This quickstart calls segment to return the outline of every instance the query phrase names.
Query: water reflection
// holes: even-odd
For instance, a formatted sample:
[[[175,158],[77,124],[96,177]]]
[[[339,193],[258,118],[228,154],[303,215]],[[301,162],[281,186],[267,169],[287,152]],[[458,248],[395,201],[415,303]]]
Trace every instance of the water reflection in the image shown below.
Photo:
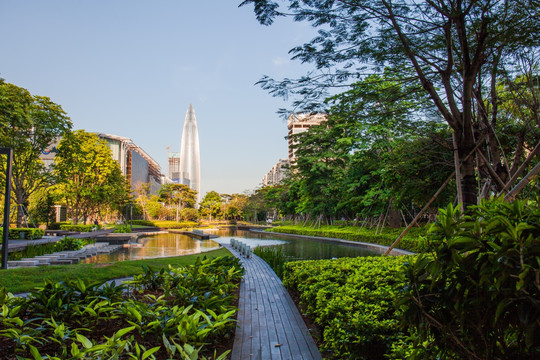
[[[131,246],[110,254],[102,254],[82,261],[88,263],[102,263],[118,261],[132,260],[195,254],[219,248],[221,244],[229,244],[231,238],[237,238],[251,247],[262,246],[281,246],[286,256],[292,259],[326,259],[344,257],[375,256],[380,254],[369,251],[362,247],[326,242],[317,240],[289,238],[280,236],[277,238],[273,235],[260,232],[254,232],[231,230],[215,230],[211,231],[205,230],[206,233],[210,233],[220,236],[212,240],[198,240],[185,235],[174,233],[164,233],[140,238]]]

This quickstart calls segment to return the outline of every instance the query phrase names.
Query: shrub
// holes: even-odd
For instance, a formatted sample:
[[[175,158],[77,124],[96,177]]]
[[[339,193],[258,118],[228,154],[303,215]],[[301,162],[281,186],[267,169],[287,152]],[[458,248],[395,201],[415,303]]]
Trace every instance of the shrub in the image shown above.
[[[284,254],[281,246],[269,246],[261,247],[263,246],[258,246],[254,248],[253,253],[258,256],[262,258],[274,271],[279,278],[283,279],[284,264],[288,261]]]
[[[60,230],[60,227],[63,225],[70,225],[73,223],[69,221],[65,221],[63,222],[53,222],[49,224],[48,229],[53,230]]]
[[[170,221],[161,221],[155,220],[157,221],[139,220],[133,220],[133,224],[147,226],[152,226],[162,228],[176,229],[187,228],[191,228],[198,227],[200,223],[196,222],[186,221],[182,222]]]
[[[428,235],[428,240],[433,252],[431,256],[421,256],[407,268],[408,290],[402,300],[404,320],[420,336],[414,345],[420,349],[427,342],[434,342],[441,350],[436,358],[489,359],[525,359],[540,358],[540,210],[537,203],[518,201],[507,203],[500,200],[491,200],[469,208],[467,215],[462,215],[457,207],[450,206],[440,210],[437,222],[433,224]],[[420,350],[418,358],[426,358]]]
[[[90,232],[94,230],[92,229],[100,229],[103,227],[100,225],[89,224],[87,225],[80,224],[78,225],[61,225],[60,228],[62,230],[78,232]]]
[[[344,258],[333,260],[317,260],[293,262],[286,262],[283,282],[285,286],[299,293],[300,304],[322,329],[323,333],[321,350],[329,352],[331,359],[381,359],[392,352],[392,345],[407,336],[401,331],[399,324],[400,314],[392,303],[405,283],[402,274],[403,263],[409,260],[414,256],[397,256],[395,257],[374,257]]]
[[[42,238],[44,234],[44,230],[36,228],[9,228],[9,238],[12,239],[19,239],[21,238],[33,240],[34,239],[38,239]]]
[[[131,233],[132,231],[130,225],[116,225],[115,228],[114,233]]]
[[[66,251],[73,251],[82,249],[83,247],[84,246],[90,243],[94,243],[94,240],[81,239],[77,239],[68,237],[64,237],[59,241],[55,243],[55,247],[54,250],[55,252]]]
[[[315,228],[291,225],[286,225],[265,230],[267,231],[310,236],[314,236],[343,239],[353,241],[372,243],[389,246],[397,239],[403,229],[385,229],[381,234],[376,234],[376,229],[370,229],[350,226],[346,227],[328,226],[322,226],[319,228]],[[398,248],[418,253],[427,250],[425,239],[419,236],[424,235],[426,231],[424,228],[412,228],[404,238],[400,242]]]
[[[199,259],[197,264],[164,270],[156,274],[154,270],[148,268],[144,274],[135,278],[130,285],[132,292],[126,292],[126,286],[106,285],[99,283],[86,283],[78,279],[59,283],[48,282],[42,287],[35,290],[26,298],[16,298],[0,287],[0,342],[2,346],[2,354],[13,354],[13,358],[54,359],[204,359],[214,354],[213,348],[234,333],[236,309],[233,305],[233,295],[243,273],[238,259],[229,258]],[[230,351],[226,351],[216,359],[223,360]],[[148,291],[150,284],[154,290]]]

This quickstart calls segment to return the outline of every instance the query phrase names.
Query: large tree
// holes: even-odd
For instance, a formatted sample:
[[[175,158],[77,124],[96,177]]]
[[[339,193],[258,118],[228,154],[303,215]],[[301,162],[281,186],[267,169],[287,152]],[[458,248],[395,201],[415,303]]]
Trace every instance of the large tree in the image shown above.
[[[202,200],[199,206],[200,206],[199,211],[202,216],[208,216],[210,222],[213,218],[217,218],[220,213],[221,207],[223,200],[220,194],[215,191],[209,191]]]
[[[195,205],[197,196],[197,192],[189,187],[188,185],[182,184],[168,183],[170,184],[163,184],[159,191],[159,197],[164,201],[170,206],[175,204],[176,210],[176,221],[179,221],[180,217],[180,211],[187,207],[192,209]]]
[[[293,58],[315,65],[317,70],[297,80],[286,79],[278,82],[266,77],[261,80],[262,86],[276,95],[300,95],[299,105],[326,95],[325,89],[335,86],[345,86],[369,73],[378,72],[381,66],[387,66],[396,70],[404,82],[411,81],[421,85],[434,107],[453,130],[461,168],[461,179],[464,204],[475,204],[477,199],[476,156],[466,157],[474,149],[480,139],[488,139],[482,149],[487,167],[492,178],[495,190],[501,190],[501,183],[513,175],[509,170],[514,167],[501,152],[497,141],[498,101],[497,82],[517,66],[519,57],[536,56],[540,43],[540,8],[537,1],[513,0],[374,0],[341,1],[337,0],[289,0],[288,13],[281,11],[278,3],[270,0],[246,0],[240,5],[253,4],[257,18],[262,24],[270,25],[276,17],[290,15],[297,21],[307,21],[319,29],[318,35],[310,42],[292,49]],[[522,162],[522,158],[514,158],[515,162]],[[532,148],[536,144],[523,144]]]
[[[72,124],[60,105],[54,103],[48,97],[32,95],[25,89],[5,82],[0,78],[0,146],[14,149],[12,176],[13,199],[17,208],[17,226],[22,226],[24,212],[23,207],[28,207],[29,197],[36,191],[48,185],[51,181],[50,174],[39,157],[42,151],[49,147],[60,136],[71,128]],[[5,168],[5,158],[3,155],[0,159],[0,168]],[[5,171],[1,175],[4,182]]]
[[[113,207],[125,202],[129,199],[125,178],[121,173],[118,163],[112,158],[112,154],[106,142],[94,134],[80,130],[71,133],[67,133],[62,139],[58,147],[58,153],[54,161],[54,170],[58,180],[55,186],[56,193],[64,200],[75,225],[81,220],[85,221],[90,216],[96,215],[102,207]]]

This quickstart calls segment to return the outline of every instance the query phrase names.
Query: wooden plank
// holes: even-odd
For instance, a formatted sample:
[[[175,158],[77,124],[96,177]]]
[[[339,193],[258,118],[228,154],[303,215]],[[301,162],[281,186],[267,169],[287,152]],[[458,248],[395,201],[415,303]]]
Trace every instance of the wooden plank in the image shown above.
[[[239,257],[246,271],[240,287],[240,295],[238,321],[238,328],[236,332],[231,359],[236,360],[251,359],[249,360],[271,360],[278,359],[301,360],[322,359],[320,354],[296,306],[274,271],[263,260],[255,255],[248,259],[240,257],[238,252],[227,246],[235,256]]]

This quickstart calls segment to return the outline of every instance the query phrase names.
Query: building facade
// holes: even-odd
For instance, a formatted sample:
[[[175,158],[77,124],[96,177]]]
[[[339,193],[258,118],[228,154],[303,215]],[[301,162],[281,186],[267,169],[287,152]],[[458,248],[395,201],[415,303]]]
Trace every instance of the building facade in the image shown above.
[[[180,183],[187,185],[193,190],[197,191],[197,203],[199,203],[201,199],[200,188],[200,160],[199,139],[197,122],[192,104],[190,104],[187,111],[184,123],[181,145],[180,158]]]
[[[307,131],[310,127],[321,124],[322,122],[326,121],[327,117],[325,114],[291,114],[288,118],[287,124],[288,128],[288,155],[289,163],[292,164],[295,162],[295,153],[294,146],[296,143],[291,136],[297,134]]]
[[[262,183],[263,186],[271,186],[280,184],[287,174],[289,167],[289,159],[280,159],[272,168],[263,178]]]
[[[167,152],[168,170],[167,174],[168,180],[169,178],[172,183],[180,183],[180,175],[181,171],[180,162],[181,164],[180,157],[180,153],[178,152]]]
[[[122,173],[126,178],[130,185],[132,190],[136,189],[142,184],[147,183],[151,184],[149,189],[151,194],[157,194],[161,186],[162,180],[161,167],[156,161],[141,148],[135,144],[129,138],[103,133],[96,133],[98,137],[107,141],[108,145],[111,150],[113,159],[119,163]]]

